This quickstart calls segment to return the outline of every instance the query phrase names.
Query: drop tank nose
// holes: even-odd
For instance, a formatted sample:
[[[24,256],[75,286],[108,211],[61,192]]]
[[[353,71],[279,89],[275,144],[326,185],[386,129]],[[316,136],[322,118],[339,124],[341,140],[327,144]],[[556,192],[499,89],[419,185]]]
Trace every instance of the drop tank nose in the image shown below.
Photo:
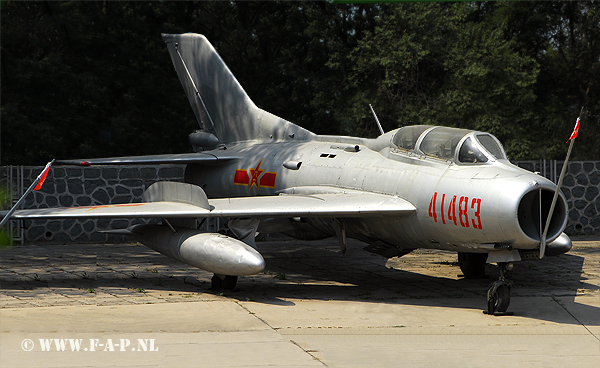
[[[194,229],[178,228],[175,233],[170,227],[159,225],[138,225],[131,230],[138,240],[147,246],[169,257],[199,268],[222,275],[243,276],[257,274],[265,268],[265,262],[261,254],[248,245],[236,239],[216,233],[204,233]]]

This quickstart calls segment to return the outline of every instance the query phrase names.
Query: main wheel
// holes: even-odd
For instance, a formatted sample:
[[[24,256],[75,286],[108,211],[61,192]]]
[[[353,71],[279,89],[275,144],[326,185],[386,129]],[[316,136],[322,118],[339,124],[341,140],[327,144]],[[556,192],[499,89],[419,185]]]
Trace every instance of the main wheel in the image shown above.
[[[487,253],[470,253],[458,252],[458,262],[461,270],[466,278],[472,279],[479,278],[486,278],[485,267],[487,259]]]
[[[223,281],[222,288],[226,290],[230,290],[234,289],[237,283],[238,278],[237,276],[233,276],[227,275]]]
[[[495,312],[503,313],[507,310],[510,303],[510,290],[509,286],[505,284],[500,284],[495,290],[490,292],[492,293],[488,300],[489,305],[488,306],[488,310]]]
[[[215,273],[211,279],[211,290],[216,291],[218,291],[222,289],[222,286],[223,280],[216,274]]]
[[[226,290],[230,290],[234,289],[237,283],[238,277],[234,276],[228,275],[223,278],[216,274],[214,274],[211,280],[211,288],[213,291]]]

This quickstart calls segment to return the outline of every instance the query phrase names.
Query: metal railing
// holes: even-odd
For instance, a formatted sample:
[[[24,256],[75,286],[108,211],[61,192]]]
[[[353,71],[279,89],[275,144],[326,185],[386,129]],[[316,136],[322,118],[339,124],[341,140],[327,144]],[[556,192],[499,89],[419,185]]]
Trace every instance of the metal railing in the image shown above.
[[[7,196],[10,208],[16,204],[24,192],[24,166],[18,166],[8,165],[6,172]],[[24,244],[24,233],[22,220],[10,220],[7,228],[11,246],[17,243]]]
[[[544,177],[550,180],[556,184],[558,180],[559,174],[560,171],[564,162],[563,160],[554,160],[541,159],[537,160],[522,160],[514,161],[513,163],[518,166],[525,169],[529,170],[533,172],[537,172]]]

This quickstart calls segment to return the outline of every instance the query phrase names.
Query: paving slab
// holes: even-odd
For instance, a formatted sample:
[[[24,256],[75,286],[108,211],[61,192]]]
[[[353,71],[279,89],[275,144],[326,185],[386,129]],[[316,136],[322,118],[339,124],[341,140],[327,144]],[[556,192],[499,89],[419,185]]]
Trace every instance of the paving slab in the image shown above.
[[[75,244],[13,247],[0,253],[0,367],[160,366],[245,367],[386,367],[409,366],[480,367],[529,366],[558,367],[597,367],[600,356],[600,239],[577,240],[571,253],[535,262],[516,263],[510,309],[514,316],[495,317],[484,315],[486,289],[499,273],[492,264],[485,267],[490,278],[471,280],[463,279],[453,252],[419,250],[400,258],[388,259],[363,252],[362,243],[351,241],[345,256],[340,254],[336,239],[316,242],[281,240],[258,243],[268,267],[259,275],[240,278],[236,290],[216,293],[209,290],[211,274],[171,260],[137,244]]]

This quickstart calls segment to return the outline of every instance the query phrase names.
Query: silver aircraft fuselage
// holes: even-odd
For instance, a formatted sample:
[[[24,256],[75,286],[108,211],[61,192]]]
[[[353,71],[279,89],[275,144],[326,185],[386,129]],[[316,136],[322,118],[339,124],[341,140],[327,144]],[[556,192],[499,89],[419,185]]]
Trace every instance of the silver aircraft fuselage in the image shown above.
[[[244,197],[257,195],[298,194],[308,195],[348,190],[387,194],[405,199],[417,208],[416,213],[408,217],[355,218],[339,219],[344,222],[347,236],[370,243],[381,241],[401,249],[432,248],[463,252],[487,252],[491,250],[508,248],[526,250],[539,248],[541,233],[540,213],[544,213],[538,199],[541,192],[543,199],[551,198],[556,187],[552,182],[541,176],[517,167],[504,158],[498,159],[481,149],[488,157],[487,162],[463,163],[457,159],[458,148],[453,156],[445,159],[423,154],[418,146],[409,151],[395,146],[391,141],[401,128],[374,139],[316,136],[314,141],[267,143],[245,142],[227,146],[226,153],[241,158],[229,164],[216,166],[189,165],[186,171],[186,182],[201,186],[209,198]],[[335,235],[334,223],[329,219],[315,218],[289,220],[290,225],[305,232],[328,236]],[[549,242],[559,237],[566,222],[566,202],[561,195],[548,235]],[[481,132],[466,131],[458,147],[468,138]],[[435,127],[429,127],[421,136],[426,136]]]

